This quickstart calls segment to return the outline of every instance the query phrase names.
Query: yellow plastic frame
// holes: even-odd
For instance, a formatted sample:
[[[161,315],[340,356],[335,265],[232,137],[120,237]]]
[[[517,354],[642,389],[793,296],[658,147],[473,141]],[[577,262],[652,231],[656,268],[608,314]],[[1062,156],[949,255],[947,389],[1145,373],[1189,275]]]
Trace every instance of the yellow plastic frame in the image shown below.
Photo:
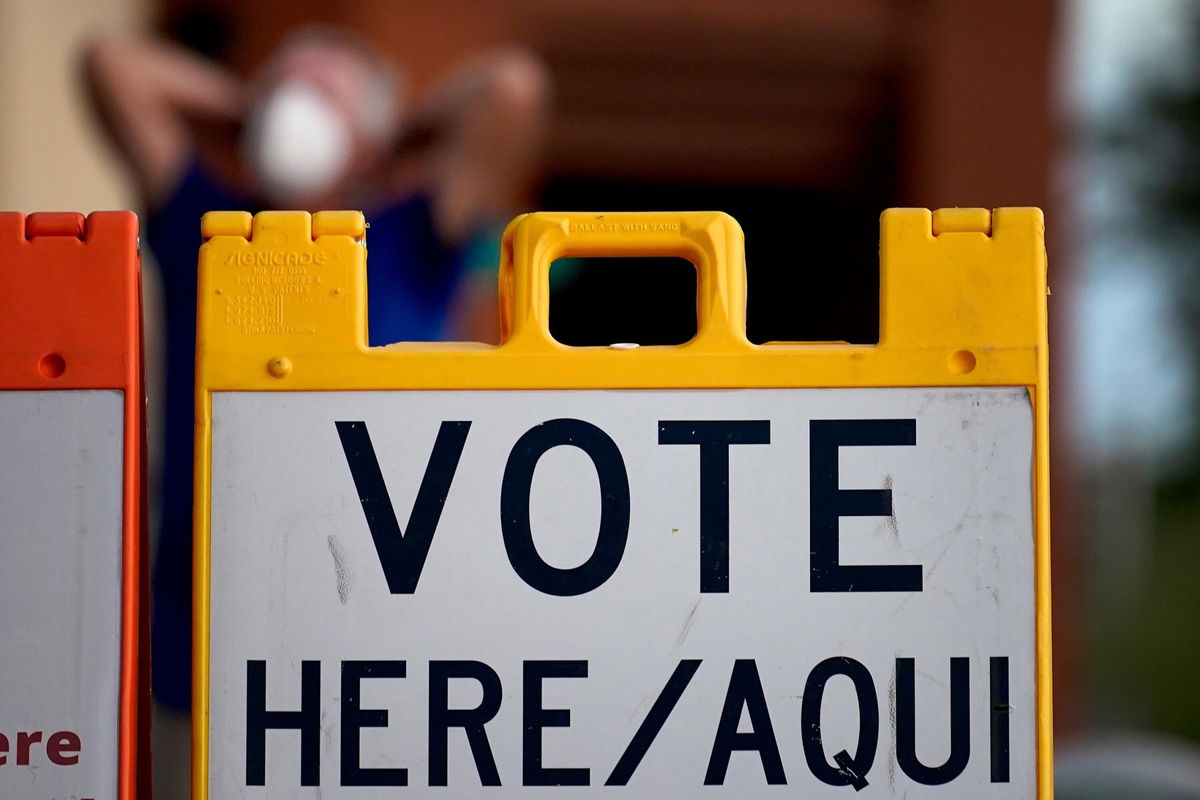
[[[745,336],[746,285],[742,231],[734,219],[720,212],[640,213],[533,213],[516,218],[504,233],[500,271],[502,343],[494,346],[477,343],[403,343],[379,347],[367,346],[365,222],[359,212],[210,212],[204,216],[199,261],[195,475],[193,717],[193,799],[208,798],[209,596],[211,393],[220,391],[778,388],[961,386],[1025,386],[1035,408],[1035,464],[1032,477],[1035,515],[1038,798],[1053,796],[1049,507],[1048,366],[1044,221],[1037,208],[889,210],[881,217],[881,319],[879,344],[750,343]],[[686,344],[620,350],[604,347],[573,348],[561,345],[549,335],[549,267],[562,256],[679,256],[697,265],[697,335]],[[796,232],[796,253],[804,253],[805,240]]]

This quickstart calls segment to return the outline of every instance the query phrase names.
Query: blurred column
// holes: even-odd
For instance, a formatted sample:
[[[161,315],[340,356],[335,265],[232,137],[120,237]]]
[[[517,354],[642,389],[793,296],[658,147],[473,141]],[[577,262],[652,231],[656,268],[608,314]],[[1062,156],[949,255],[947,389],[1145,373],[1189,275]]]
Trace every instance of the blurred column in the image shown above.
[[[1046,205],[1049,195],[1053,138],[1051,110],[1055,4],[1044,0],[1012,0],[1000,4],[975,0],[922,0],[899,5],[910,35],[906,63],[909,74],[905,157],[901,188],[901,200],[932,208],[970,203],[981,206]]]

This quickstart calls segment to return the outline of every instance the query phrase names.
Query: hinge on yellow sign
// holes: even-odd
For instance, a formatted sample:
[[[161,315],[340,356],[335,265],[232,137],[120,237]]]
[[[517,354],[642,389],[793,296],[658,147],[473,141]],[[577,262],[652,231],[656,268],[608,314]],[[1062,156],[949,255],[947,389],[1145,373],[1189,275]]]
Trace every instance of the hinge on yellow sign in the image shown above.
[[[932,212],[932,231],[934,236],[939,236],[945,233],[981,233],[990,237],[992,229],[992,214],[990,210],[978,208],[942,208]]]
[[[310,216],[303,212],[269,212],[263,215],[261,221],[256,224],[256,217],[248,212],[236,211],[213,211],[205,214],[201,221],[202,238],[206,240],[219,236],[233,236],[252,241],[255,232],[280,228],[280,221],[290,231],[300,231],[307,227],[309,239],[315,240],[323,236],[348,236],[359,241],[364,237],[366,226],[364,215],[357,211],[320,211]]]

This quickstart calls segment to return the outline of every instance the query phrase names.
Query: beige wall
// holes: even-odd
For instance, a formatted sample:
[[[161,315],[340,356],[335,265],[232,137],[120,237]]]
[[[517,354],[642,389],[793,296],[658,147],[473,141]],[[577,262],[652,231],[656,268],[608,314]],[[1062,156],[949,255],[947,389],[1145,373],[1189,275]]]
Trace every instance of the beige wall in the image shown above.
[[[121,171],[92,124],[79,77],[79,49],[91,31],[108,28],[127,28],[142,25],[148,5],[144,0],[3,0],[0,4],[0,209],[28,212],[43,210],[88,210],[129,208],[134,201]]]

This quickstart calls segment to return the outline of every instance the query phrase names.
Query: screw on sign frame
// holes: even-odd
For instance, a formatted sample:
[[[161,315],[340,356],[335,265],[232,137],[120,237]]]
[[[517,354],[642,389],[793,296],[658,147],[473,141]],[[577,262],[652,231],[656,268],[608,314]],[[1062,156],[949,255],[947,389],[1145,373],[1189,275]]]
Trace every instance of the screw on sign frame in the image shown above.
[[[718,212],[525,214],[504,235],[500,281],[502,343],[366,345],[365,222],[351,212],[209,213],[200,255],[193,796],[245,797],[258,786],[335,796],[343,785],[371,798],[370,786],[482,786],[481,796],[519,796],[525,785],[578,785],[631,794],[723,786],[730,796],[752,796],[776,784],[962,796],[1051,796],[1046,266],[1041,212],[1035,209],[894,209],[881,220],[881,335],[878,345],[747,342],[742,235],[734,220]],[[549,264],[560,256],[677,256],[697,267],[697,336],[681,346],[569,348],[554,341],[549,332]],[[484,699],[453,698],[451,687],[466,684]],[[794,714],[776,701],[804,694]],[[885,713],[896,715],[895,727],[869,725]]]

